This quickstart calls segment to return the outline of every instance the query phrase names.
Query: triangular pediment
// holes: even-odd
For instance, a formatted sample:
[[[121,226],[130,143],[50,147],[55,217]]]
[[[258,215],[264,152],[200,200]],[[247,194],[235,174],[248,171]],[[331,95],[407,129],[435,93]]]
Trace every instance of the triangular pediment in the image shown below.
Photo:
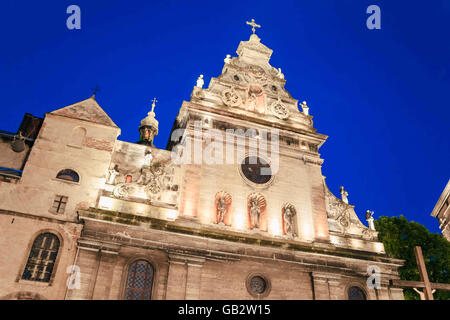
[[[87,121],[95,123],[113,127],[117,127],[117,126],[100,106],[93,97],[87,99],[54,111],[50,112],[50,114],[58,115],[70,118]]]

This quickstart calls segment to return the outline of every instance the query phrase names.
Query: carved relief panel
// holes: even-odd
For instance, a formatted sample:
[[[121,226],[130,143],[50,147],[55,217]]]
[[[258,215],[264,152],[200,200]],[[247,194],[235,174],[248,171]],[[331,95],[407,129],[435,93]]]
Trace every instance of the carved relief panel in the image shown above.
[[[349,234],[357,235],[369,240],[377,240],[377,232],[366,227],[361,222],[357,216],[352,205],[348,204],[334,196],[330,191],[326,188],[325,200],[330,230],[341,233],[344,235]]]
[[[123,200],[156,204],[156,202],[173,206],[177,205],[179,193],[179,183],[176,179],[175,170],[177,166],[171,161],[170,152],[164,150],[154,149],[135,144],[122,143],[116,150],[113,156],[111,167],[108,173],[107,182],[112,197]]]

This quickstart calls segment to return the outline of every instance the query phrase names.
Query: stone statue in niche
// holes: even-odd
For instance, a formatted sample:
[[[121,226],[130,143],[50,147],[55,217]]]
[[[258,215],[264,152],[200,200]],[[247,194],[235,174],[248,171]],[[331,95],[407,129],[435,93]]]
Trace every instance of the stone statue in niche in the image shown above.
[[[230,218],[230,210],[232,201],[231,196],[227,193],[223,191],[216,193],[215,200],[215,223],[219,224],[230,225],[231,225]]]
[[[296,216],[296,211],[294,207],[290,204],[288,204],[283,207],[282,211],[283,231],[284,235],[296,236],[296,225],[294,217]]]
[[[114,185],[113,184],[115,183],[115,179],[116,177],[119,173],[118,165],[116,164],[113,168],[109,170],[109,176],[106,183]]]
[[[217,209],[217,220],[220,222],[218,223],[223,223],[224,216],[227,208],[224,197],[223,196],[219,198]]]
[[[245,104],[246,109],[253,112],[264,113],[266,108],[265,105],[265,98],[263,89],[259,86],[255,85],[250,85],[248,89],[248,96],[247,100]]]
[[[267,218],[266,202],[264,197],[258,193],[252,193],[248,198],[247,202],[248,210],[248,224],[250,230],[254,229],[258,229],[262,231],[267,231],[268,227]]]
[[[260,223],[260,218],[261,210],[260,208],[256,197],[255,197],[250,200],[250,209],[251,227],[252,225],[251,229],[257,228],[258,230]]]

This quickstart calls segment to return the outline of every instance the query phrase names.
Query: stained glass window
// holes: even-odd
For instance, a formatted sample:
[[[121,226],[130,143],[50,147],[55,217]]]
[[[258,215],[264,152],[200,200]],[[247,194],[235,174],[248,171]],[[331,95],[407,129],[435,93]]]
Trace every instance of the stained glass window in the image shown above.
[[[131,264],[128,273],[125,292],[125,300],[150,300],[153,280],[154,272],[153,268],[150,263],[144,260],[138,260]]]
[[[260,294],[264,293],[267,287],[267,285],[265,279],[260,276],[254,276],[250,281],[250,288],[252,292],[256,294]]]
[[[54,267],[60,244],[59,238],[55,235],[50,233],[42,233],[34,240],[28,260],[21,279],[44,282],[49,282],[53,271]]]
[[[353,286],[348,289],[348,299],[351,300],[366,300],[366,296],[364,292],[361,288],[354,286]]]

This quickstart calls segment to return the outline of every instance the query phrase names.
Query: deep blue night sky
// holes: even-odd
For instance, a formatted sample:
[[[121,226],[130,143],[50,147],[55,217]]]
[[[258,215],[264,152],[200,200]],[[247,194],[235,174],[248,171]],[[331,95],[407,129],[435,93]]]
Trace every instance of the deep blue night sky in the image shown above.
[[[1,129],[15,132],[25,112],[38,116],[89,97],[97,84],[101,90],[96,99],[122,131],[121,140],[137,141],[139,121],[145,116],[155,95],[159,101],[155,110],[160,124],[160,133],[155,141],[156,147],[165,148],[171,127],[183,100],[188,100],[198,75],[204,73],[206,87],[211,77],[220,75],[226,53],[234,56],[239,42],[248,39],[251,32],[245,22],[253,18],[263,27],[257,32],[264,44],[274,50],[271,65],[282,68],[287,81],[286,88],[294,98],[307,101],[318,131],[330,137],[319,151],[325,160],[323,171],[331,191],[339,196],[339,185],[345,185],[351,202],[362,219],[366,209],[375,210],[375,216],[404,214],[407,218],[423,224],[436,233],[439,225],[430,214],[450,175],[449,165],[450,21],[450,0],[418,1],[343,0],[275,1],[125,1],[121,0],[95,1],[17,1],[5,0],[0,10],[1,47],[0,58]],[[81,30],[67,30],[66,25],[66,9],[71,3],[81,7]],[[366,9],[371,3],[381,7],[381,30],[367,30],[366,25]]]

